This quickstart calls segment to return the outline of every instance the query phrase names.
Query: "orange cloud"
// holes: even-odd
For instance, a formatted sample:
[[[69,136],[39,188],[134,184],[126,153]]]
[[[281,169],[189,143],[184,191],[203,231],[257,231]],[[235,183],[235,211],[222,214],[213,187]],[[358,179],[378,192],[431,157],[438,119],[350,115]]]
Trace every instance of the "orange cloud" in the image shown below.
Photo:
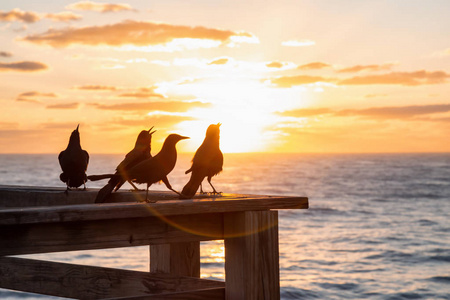
[[[323,82],[332,82],[336,80],[330,78],[326,78],[318,76],[299,75],[297,76],[287,76],[275,78],[270,79],[271,83],[276,85],[276,86],[284,88],[288,88],[293,86]]]
[[[288,110],[290,111],[279,112],[278,114],[283,116],[299,118],[316,116],[321,115],[333,113],[334,112],[330,109],[326,108],[302,108],[304,109]]]
[[[82,18],[82,16],[75,14],[71,12],[62,12],[58,13],[52,14],[47,14],[46,13],[45,18],[50,19],[54,21],[58,21],[63,22],[81,20]]]
[[[12,57],[12,53],[3,51],[0,51],[0,57]]]
[[[117,90],[117,88],[113,86],[109,86],[95,85],[84,85],[82,86],[78,86],[74,87],[74,89],[83,90],[91,90],[108,91],[113,91]]]
[[[379,65],[373,64],[375,65],[359,65],[351,67],[338,70],[339,73],[351,73],[363,71],[372,71],[389,70],[395,65],[393,64],[383,64]]]
[[[79,1],[81,2],[74,3],[67,6],[66,7],[67,9],[85,11],[95,11],[104,13],[109,12],[117,12],[121,11],[134,10],[130,5],[126,4],[117,4],[101,3],[90,1]]]
[[[48,67],[48,66],[44,64],[39,62],[27,61],[21,61],[23,62],[4,63],[0,63],[0,72],[9,71],[28,72],[32,72],[41,71],[49,68]]]
[[[387,107],[374,107],[362,109],[351,109],[335,110],[328,108],[305,108],[285,111],[277,113],[279,115],[289,117],[300,118],[320,116],[326,114],[331,116],[329,117],[360,117],[379,120],[388,119],[415,120],[442,120],[449,119],[445,117],[437,119],[430,119],[417,118],[420,117],[435,114],[450,113],[450,104],[434,104],[432,105],[395,106]]]
[[[347,79],[342,80],[337,84],[342,85],[362,85],[385,84],[391,84],[413,86],[428,84],[435,84],[442,83],[446,82],[446,79],[450,77],[450,74],[448,74],[443,71],[436,71],[432,72],[421,70],[422,71],[410,72],[394,72],[387,74],[377,75],[363,76],[359,76]]]
[[[50,13],[46,14],[42,14],[34,12],[26,12],[16,8],[8,12],[0,11],[0,21],[6,22],[10,22],[17,21],[27,23],[34,23],[44,18],[49,19],[55,21],[64,21],[64,22],[76,20],[80,20],[82,17],[71,12]]]
[[[275,62],[267,63],[266,66],[270,68],[282,68],[283,66],[284,65],[280,62],[276,61]]]
[[[26,92],[22,93],[17,96],[16,101],[26,102],[39,103],[41,102],[36,99],[37,97],[50,98],[54,98],[59,97],[54,93],[45,93],[34,91],[29,91],[31,92]]]
[[[336,116],[358,116],[379,119],[406,119],[416,117],[422,115],[434,114],[439,113],[445,113],[450,112],[450,104],[437,104],[435,105],[418,105],[412,106],[390,107],[377,107],[365,109],[356,110],[354,109],[342,110],[335,113]]]
[[[109,105],[99,104],[93,104],[96,108],[104,110],[109,110],[132,111],[147,111],[145,112],[153,111],[176,112],[185,112],[193,108],[204,107],[209,107],[210,105],[209,103],[195,102],[191,102],[169,101],[165,102],[161,101],[159,102],[153,102],[131,103],[125,103]]]
[[[229,59],[227,58],[219,58],[221,59],[217,59],[212,61],[207,64],[209,65],[223,65],[228,63]]]
[[[298,67],[298,69],[305,70],[320,69],[327,68],[331,67],[331,65],[326,63],[318,62],[313,62],[311,63],[302,65]]]
[[[39,21],[41,18],[38,13],[32,12],[26,12],[16,8],[8,12],[0,11],[0,21],[6,22],[17,21],[28,23],[33,23]]]
[[[74,101],[74,103],[70,103],[58,104],[49,105],[45,108],[50,109],[75,109],[79,107],[79,103],[75,103]]]
[[[122,46],[126,45],[141,46],[163,45],[178,39],[194,39],[218,41],[220,43],[231,42],[232,38],[237,36],[251,38],[251,34],[244,32],[235,32],[227,30],[214,29],[203,27],[194,27],[139,21],[132,21],[128,20],[123,22],[110,25],[96,26],[77,28],[55,29],[51,29],[44,33],[40,34],[26,36],[23,40],[40,45],[49,45],[53,47],[65,47],[75,44],[94,46],[106,45],[111,46]]]

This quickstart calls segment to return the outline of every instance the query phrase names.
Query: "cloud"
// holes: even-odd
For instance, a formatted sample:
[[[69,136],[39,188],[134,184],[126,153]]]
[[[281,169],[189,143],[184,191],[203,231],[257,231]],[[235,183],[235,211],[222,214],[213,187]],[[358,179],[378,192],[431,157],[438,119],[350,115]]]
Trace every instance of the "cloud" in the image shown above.
[[[12,53],[3,51],[0,51],[0,57],[12,57]]]
[[[132,92],[120,94],[119,97],[134,98],[165,98],[165,96],[161,94],[154,92],[154,88],[141,88],[136,92]]]
[[[334,80],[335,79],[321,77],[319,76],[297,75],[299,76],[286,76],[275,78],[270,79],[271,83],[276,85],[277,87],[288,88],[292,87],[293,86],[309,84],[321,82],[333,82]]]
[[[357,110],[353,109],[342,110],[335,113],[336,116],[358,116],[371,118],[378,119],[404,119],[413,118],[418,116],[432,114],[441,113],[445,113],[450,112],[450,104],[437,104],[435,105],[416,105],[412,106],[390,107],[377,107]]]
[[[34,12],[26,12],[16,8],[8,12],[3,12],[5,11],[0,10],[0,21],[6,22],[17,21],[18,21],[26,23],[33,23],[39,21],[41,18],[39,14]]]
[[[380,75],[360,76],[342,80],[337,84],[342,85],[362,85],[385,84],[393,84],[400,85],[413,86],[429,84],[437,84],[446,82],[446,79],[450,77],[450,74],[448,74],[443,71],[436,71],[432,72],[423,70],[419,71],[413,72],[394,72]]]
[[[26,12],[16,8],[8,12],[0,11],[0,21],[6,22],[10,22],[17,21],[25,23],[34,23],[39,21],[42,19],[49,19],[55,21],[61,21],[65,22],[83,19],[80,15],[75,14],[71,12],[66,12],[54,13],[42,14],[35,12]]]
[[[105,13],[109,12],[113,12],[126,11],[134,10],[130,5],[126,4],[117,4],[101,3],[90,1],[80,1],[66,6],[66,9],[85,11],[93,11]]]
[[[376,71],[389,70],[396,64],[389,63],[388,64],[384,64],[378,65],[375,64],[371,65],[358,65],[351,67],[338,70],[338,73],[354,73],[362,71]]]
[[[56,98],[59,96],[54,93],[45,93],[34,91],[29,91],[31,92],[26,92],[22,93],[17,96],[16,101],[22,102],[41,103],[40,101],[35,98],[37,98],[41,97],[46,98]]]
[[[218,58],[220,59],[216,59],[208,63],[208,65],[223,65],[228,63],[229,62],[229,58]]]
[[[56,48],[61,47],[65,47],[76,44],[80,45],[97,46],[105,45],[109,46],[118,47],[125,46],[124,50],[140,50],[135,47],[166,46],[172,42],[173,51],[185,49],[183,47],[190,49],[194,49],[202,47],[216,47],[222,44],[231,42],[232,38],[237,36],[249,38],[253,37],[250,33],[208,28],[204,27],[194,27],[159,23],[140,21],[133,21],[129,20],[110,25],[84,27],[76,28],[71,27],[64,29],[51,29],[44,33],[26,36],[23,40],[40,45],[48,45]],[[163,52],[163,48],[154,48],[155,51],[159,50]]]
[[[97,109],[108,110],[133,111],[144,111],[148,112],[155,111],[170,112],[174,112],[178,113],[181,112],[185,112],[193,108],[199,108],[209,107],[211,104],[197,101],[195,102],[168,101],[161,101],[159,102],[153,102],[131,103],[125,103],[108,105],[100,104],[93,104]]]
[[[291,40],[283,42],[282,43],[283,46],[296,47],[312,46],[316,44],[315,41],[309,40],[305,40],[305,39],[303,40]]]
[[[330,64],[319,62],[312,62],[312,63],[301,65],[298,68],[298,69],[305,70],[320,69],[332,67]]]
[[[47,97],[54,98],[59,97],[54,93],[44,93],[35,91],[31,91],[29,92],[25,92],[18,95],[18,97]]]
[[[57,104],[49,105],[45,108],[50,109],[75,109],[79,107],[79,103],[78,103],[72,102],[74,103],[69,103]]]
[[[51,14],[47,14],[46,13],[45,18],[50,19],[54,21],[66,22],[70,21],[74,21],[81,20],[82,18],[82,16],[75,14],[71,12],[61,12],[59,13]]]
[[[281,62],[275,61],[273,62],[268,63],[265,65],[269,68],[282,68],[284,66]]]
[[[2,63],[0,63],[0,72],[8,71],[29,72],[41,71],[49,68],[48,67],[48,66],[44,64],[39,62],[27,61],[21,61],[23,62]]]
[[[278,115],[290,117],[300,118],[317,116],[327,114],[333,113],[332,109],[326,108],[304,108],[300,109],[292,110],[281,112],[279,112]]]
[[[108,91],[116,91],[117,89],[116,87],[112,86],[94,85],[85,85],[81,86],[77,86],[73,88],[75,89],[82,90],[87,90]]]

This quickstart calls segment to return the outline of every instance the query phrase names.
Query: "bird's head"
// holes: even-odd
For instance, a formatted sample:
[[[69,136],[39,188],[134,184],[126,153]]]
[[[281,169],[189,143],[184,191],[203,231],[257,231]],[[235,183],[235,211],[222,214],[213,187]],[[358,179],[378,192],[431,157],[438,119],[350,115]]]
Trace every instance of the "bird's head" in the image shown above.
[[[80,143],[79,127],[79,123],[76,128],[71,134],[70,138],[69,143]]]
[[[206,137],[211,138],[220,138],[220,127],[222,124],[220,123],[216,123],[218,124],[212,124],[208,126],[206,133]]]
[[[181,140],[185,139],[189,139],[189,137],[178,135],[180,134],[170,134],[166,139],[164,143],[164,145],[168,144],[174,145]]]
[[[148,130],[142,130],[139,134],[136,141],[136,146],[139,146],[148,147],[148,146],[151,142],[152,134],[156,132],[156,130],[152,131],[153,127],[152,127]]]

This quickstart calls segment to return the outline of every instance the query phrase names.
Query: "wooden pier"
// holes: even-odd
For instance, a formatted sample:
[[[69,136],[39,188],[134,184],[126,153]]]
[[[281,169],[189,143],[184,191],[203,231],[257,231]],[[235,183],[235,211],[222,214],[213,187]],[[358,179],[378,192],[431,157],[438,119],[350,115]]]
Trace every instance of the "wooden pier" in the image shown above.
[[[84,299],[216,299],[240,300],[263,299],[271,300],[280,299],[278,235],[278,209],[308,209],[308,198],[302,197],[268,196],[225,194],[220,197],[201,197],[188,200],[178,200],[173,192],[150,192],[149,197],[157,203],[146,203],[138,202],[145,196],[145,192],[120,191],[113,194],[112,203],[93,204],[98,190],[72,191],[66,197],[64,189],[8,186],[0,186],[0,288],[69,298]],[[144,272],[53,262],[15,257],[15,255],[138,246],[149,245],[150,272]],[[224,240],[225,250],[225,282],[205,279],[200,279],[200,241]]]

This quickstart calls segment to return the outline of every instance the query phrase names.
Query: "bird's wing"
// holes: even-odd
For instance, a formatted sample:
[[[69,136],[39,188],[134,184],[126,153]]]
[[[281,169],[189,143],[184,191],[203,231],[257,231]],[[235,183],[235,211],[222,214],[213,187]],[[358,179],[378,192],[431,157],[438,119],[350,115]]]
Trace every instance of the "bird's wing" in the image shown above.
[[[156,167],[158,166],[157,161],[153,158],[149,158],[137,164],[126,172],[125,171],[127,179],[134,181],[138,183],[147,183],[151,178],[153,173],[157,172],[158,168]]]
[[[88,152],[84,150],[83,149],[84,156],[85,154],[86,162],[86,167],[89,163],[89,157],[90,159]]]
[[[131,168],[141,162],[147,158],[151,155],[147,155],[142,152],[135,149],[134,149],[128,153],[125,157],[123,161],[117,166],[116,170],[120,172],[124,170],[127,170]]]

